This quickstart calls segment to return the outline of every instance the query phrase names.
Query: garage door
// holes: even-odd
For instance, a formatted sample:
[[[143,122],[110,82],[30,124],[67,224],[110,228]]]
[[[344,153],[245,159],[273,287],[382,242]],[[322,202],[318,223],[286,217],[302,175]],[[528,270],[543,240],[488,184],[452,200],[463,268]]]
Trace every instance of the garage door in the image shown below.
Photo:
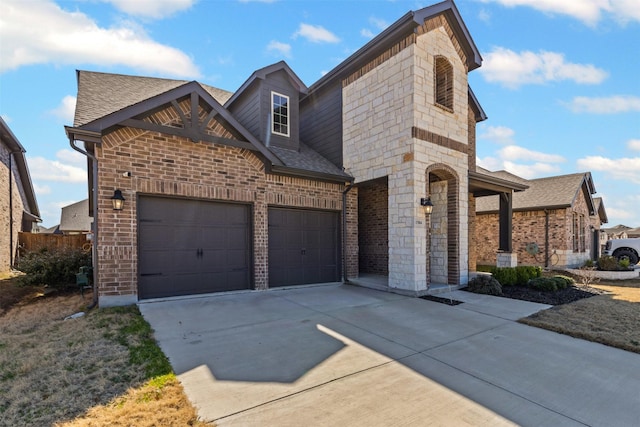
[[[268,217],[269,223],[269,287],[330,282],[340,281],[339,227],[339,214],[335,212],[274,208],[270,208]]]
[[[235,290],[250,289],[250,211],[247,205],[141,196],[138,203],[139,237],[139,297],[142,299]]]

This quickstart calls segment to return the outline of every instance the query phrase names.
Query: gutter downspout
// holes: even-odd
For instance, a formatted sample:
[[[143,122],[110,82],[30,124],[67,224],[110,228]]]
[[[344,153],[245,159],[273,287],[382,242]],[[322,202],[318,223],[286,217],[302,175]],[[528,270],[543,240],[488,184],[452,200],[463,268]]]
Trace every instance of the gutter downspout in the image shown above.
[[[13,150],[9,154],[9,166],[8,164],[9,180],[9,264],[10,268],[14,266],[13,238],[13,213],[12,180],[12,166]]]
[[[549,269],[549,212],[546,208],[544,211],[545,215],[545,268]]]
[[[342,218],[343,222],[342,227],[342,245],[343,267],[343,283],[349,283],[347,275],[347,253],[346,249],[347,219],[347,194],[354,186],[353,184],[349,184],[347,188],[342,192],[342,203],[343,207],[342,214]]]
[[[91,304],[86,308],[91,309],[98,305],[98,281],[97,283],[98,269],[97,244],[98,238],[98,222],[97,177],[98,170],[97,169],[97,158],[88,152],[75,145],[75,140],[73,135],[69,135],[69,141],[71,148],[89,158],[92,160],[93,177],[93,188],[92,195],[94,211],[93,214],[93,232],[92,253],[93,275],[92,279],[93,281],[93,299]]]

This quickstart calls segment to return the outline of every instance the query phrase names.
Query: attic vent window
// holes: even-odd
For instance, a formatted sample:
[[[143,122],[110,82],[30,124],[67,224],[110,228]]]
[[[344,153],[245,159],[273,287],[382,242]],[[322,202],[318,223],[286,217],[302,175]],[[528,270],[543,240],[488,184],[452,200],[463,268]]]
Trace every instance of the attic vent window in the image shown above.
[[[289,110],[288,106],[289,102],[289,97],[272,91],[272,133],[288,137],[289,135]]]
[[[435,59],[434,75],[435,79],[435,104],[453,113],[453,68],[450,62],[445,58],[438,55]]]

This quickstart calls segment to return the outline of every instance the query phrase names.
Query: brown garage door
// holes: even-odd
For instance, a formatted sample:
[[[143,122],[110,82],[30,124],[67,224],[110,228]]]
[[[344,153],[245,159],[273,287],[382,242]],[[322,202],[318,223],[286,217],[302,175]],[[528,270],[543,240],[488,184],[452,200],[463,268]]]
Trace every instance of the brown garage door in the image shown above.
[[[139,239],[139,295],[141,299],[245,289],[250,289],[250,211],[247,205],[154,197],[148,196],[141,196],[138,203]]]
[[[340,281],[339,227],[339,215],[335,212],[274,208],[270,208],[268,217],[269,223],[269,287]]]

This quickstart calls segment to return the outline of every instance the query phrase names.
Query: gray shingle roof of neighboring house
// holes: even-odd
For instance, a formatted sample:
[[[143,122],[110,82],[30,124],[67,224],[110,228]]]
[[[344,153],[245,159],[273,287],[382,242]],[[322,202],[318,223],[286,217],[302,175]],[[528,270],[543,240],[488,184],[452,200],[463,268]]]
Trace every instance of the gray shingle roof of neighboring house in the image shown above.
[[[564,208],[572,206],[582,191],[586,195],[590,211],[595,213],[591,194],[596,192],[589,172],[558,176],[527,180],[529,188],[523,192],[513,193],[513,211],[549,209],[554,208]],[[499,211],[499,203],[498,196],[488,196],[476,198],[476,212],[480,213],[495,212]],[[501,171],[505,174],[514,175]]]
[[[74,126],[78,127],[125,108],[188,83],[190,81],[125,75],[85,71],[77,71],[78,87],[78,92],[83,94],[77,98],[76,111],[74,121]],[[227,91],[199,83],[199,84],[221,104],[225,103],[233,94]]]
[[[486,169],[476,165],[476,171],[483,174],[488,175],[504,180],[518,183],[528,185],[530,181],[526,179],[513,174],[508,172],[504,170],[496,171],[490,171]]]
[[[60,225],[59,226],[59,230],[63,232],[87,232],[91,231],[91,226],[93,218],[89,216],[89,203],[88,198],[79,202],[66,206],[62,208]]]

